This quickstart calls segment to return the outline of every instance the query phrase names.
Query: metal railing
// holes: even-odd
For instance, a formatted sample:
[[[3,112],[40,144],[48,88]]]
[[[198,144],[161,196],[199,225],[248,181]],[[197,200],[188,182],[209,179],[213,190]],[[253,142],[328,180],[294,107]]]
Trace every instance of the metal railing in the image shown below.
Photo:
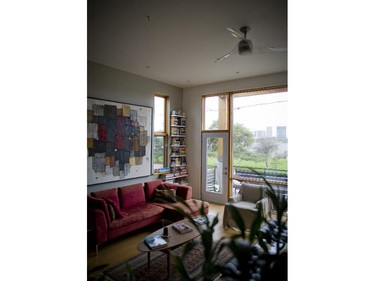
[[[272,184],[279,185],[287,186],[288,181],[288,177],[287,170],[268,168],[257,168],[251,167],[235,166],[234,169],[233,179],[240,181],[254,182],[258,182],[263,181],[262,176],[268,181]]]

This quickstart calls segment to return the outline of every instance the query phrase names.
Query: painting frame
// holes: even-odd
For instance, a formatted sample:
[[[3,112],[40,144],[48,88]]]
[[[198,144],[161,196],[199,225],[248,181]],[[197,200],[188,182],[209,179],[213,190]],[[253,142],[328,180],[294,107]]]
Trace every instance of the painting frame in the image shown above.
[[[87,184],[88,186],[143,177],[152,176],[152,137],[153,107],[89,97],[87,99]]]

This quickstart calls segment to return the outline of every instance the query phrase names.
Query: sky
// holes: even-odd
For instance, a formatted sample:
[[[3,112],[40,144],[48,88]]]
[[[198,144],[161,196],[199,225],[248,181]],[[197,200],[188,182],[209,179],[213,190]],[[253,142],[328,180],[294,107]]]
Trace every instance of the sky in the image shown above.
[[[234,123],[241,123],[251,130],[265,130],[267,126],[287,126],[287,92],[283,93],[260,95],[234,98],[233,103],[233,113]]]
[[[252,131],[259,130],[266,130],[266,127],[271,126],[273,127],[273,136],[276,136],[276,126],[287,126],[287,107],[288,95],[287,91],[282,93],[278,93],[240,97],[235,97],[233,101],[233,115],[234,123],[241,123],[246,127]],[[210,109],[206,113],[206,127],[209,127],[213,120],[217,119],[218,112],[217,107],[218,99],[210,98],[206,100],[206,108]]]

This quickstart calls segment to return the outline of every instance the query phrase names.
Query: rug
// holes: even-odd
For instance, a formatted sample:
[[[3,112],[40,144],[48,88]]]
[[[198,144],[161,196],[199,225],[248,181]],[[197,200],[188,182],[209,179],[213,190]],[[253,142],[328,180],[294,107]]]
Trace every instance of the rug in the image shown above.
[[[150,280],[157,281],[166,280],[167,276],[167,255],[161,252],[155,251],[157,252],[151,252],[151,265],[148,269],[147,260],[147,253],[142,253],[128,260],[119,263],[102,272],[102,273],[98,280],[115,281],[127,281],[126,270],[126,261],[130,265],[133,271],[136,281],[143,281]],[[203,255],[204,248],[201,244],[197,244],[191,251],[185,259],[185,266],[192,277],[196,278],[198,280],[203,279],[202,273]],[[171,252],[171,261],[170,278],[167,280],[180,280],[178,273],[174,266],[174,260],[172,256],[181,256],[184,248],[184,245]],[[232,255],[229,249],[225,247],[220,254],[218,261],[219,264],[224,265],[232,259]]]

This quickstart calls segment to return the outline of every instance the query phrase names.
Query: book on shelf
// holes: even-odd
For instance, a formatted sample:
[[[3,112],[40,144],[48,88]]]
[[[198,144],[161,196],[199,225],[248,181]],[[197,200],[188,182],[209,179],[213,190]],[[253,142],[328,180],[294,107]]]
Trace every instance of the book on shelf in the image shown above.
[[[172,228],[176,230],[178,232],[182,234],[183,233],[187,233],[193,231],[192,227],[191,227],[188,225],[182,222],[178,223],[174,223],[172,226]]]
[[[167,241],[159,235],[157,235],[153,236],[144,238],[144,243],[151,249],[156,249],[161,248],[167,245]]]
[[[179,125],[179,122],[177,117],[171,117],[171,125]]]
[[[174,173],[167,173],[169,174],[164,174],[160,175],[160,177],[162,180],[173,179],[174,175]]]
[[[178,138],[173,138],[171,142],[171,145],[176,145],[177,146],[181,144],[180,139]]]
[[[175,165],[181,165],[181,159],[179,158],[175,158]]]
[[[172,137],[174,135],[180,135],[180,132],[179,128],[177,128],[173,127],[172,129],[171,127],[171,133]]]

